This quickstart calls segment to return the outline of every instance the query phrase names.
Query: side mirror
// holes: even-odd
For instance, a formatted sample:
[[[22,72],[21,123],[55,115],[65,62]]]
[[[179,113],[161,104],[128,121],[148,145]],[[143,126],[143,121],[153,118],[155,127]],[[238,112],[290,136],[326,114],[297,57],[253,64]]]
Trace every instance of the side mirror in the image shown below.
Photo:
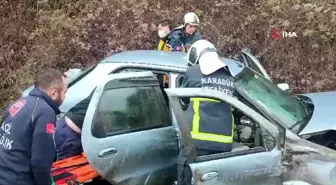
[[[289,92],[290,92],[290,88],[288,84],[286,83],[281,83],[276,85],[278,86],[278,87],[284,91]]]

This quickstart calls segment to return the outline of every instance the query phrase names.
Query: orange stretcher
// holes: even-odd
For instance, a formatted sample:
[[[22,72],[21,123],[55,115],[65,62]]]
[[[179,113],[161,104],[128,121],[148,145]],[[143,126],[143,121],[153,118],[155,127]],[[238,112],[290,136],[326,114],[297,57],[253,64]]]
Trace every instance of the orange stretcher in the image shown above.
[[[84,153],[82,153],[82,154],[59,161],[53,163],[51,171],[51,174],[56,185],[71,185],[82,184],[82,183],[90,181],[95,178],[100,176],[97,173],[94,169],[88,162],[86,157]]]

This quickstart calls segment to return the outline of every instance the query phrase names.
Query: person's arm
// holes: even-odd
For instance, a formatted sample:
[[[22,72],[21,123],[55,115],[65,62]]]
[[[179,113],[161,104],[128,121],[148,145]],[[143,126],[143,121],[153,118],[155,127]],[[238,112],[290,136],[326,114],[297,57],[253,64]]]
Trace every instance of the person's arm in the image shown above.
[[[174,31],[176,32],[173,32],[169,41],[168,42],[168,43],[171,47],[173,52],[174,51],[183,51],[183,42],[181,40],[181,36],[179,32],[178,31]]]
[[[203,32],[198,32],[197,38],[198,40],[205,39],[205,36]]]
[[[181,77],[183,78],[182,81],[181,86],[179,87],[184,88],[188,88],[190,86],[189,83],[190,85],[187,74],[185,74]]]
[[[31,156],[31,167],[35,181],[35,185],[51,185],[52,181],[50,173],[52,164],[54,161],[56,153],[53,140],[53,134],[55,127],[56,117],[54,113],[50,110],[46,110],[46,111],[37,115],[34,119],[34,125],[35,123],[32,141]]]

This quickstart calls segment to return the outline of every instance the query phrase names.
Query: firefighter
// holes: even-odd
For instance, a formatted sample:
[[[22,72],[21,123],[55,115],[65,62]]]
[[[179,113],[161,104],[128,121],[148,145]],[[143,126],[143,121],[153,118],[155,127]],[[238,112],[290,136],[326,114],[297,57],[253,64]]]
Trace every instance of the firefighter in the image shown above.
[[[169,42],[168,42],[171,47],[172,51],[178,51],[187,52],[188,48],[195,42],[198,40],[202,39],[204,37],[202,33],[197,30],[200,24],[200,21],[198,16],[193,12],[189,12],[184,15],[184,24],[174,29],[170,34],[170,38]]]
[[[232,149],[234,129],[234,121],[230,105],[216,100],[205,98],[192,98],[190,99],[183,99],[183,103],[187,106],[187,118],[192,138],[195,148],[196,156],[208,155],[217,153],[230,152]],[[215,46],[208,41],[204,40],[199,40],[193,44],[188,52],[189,62],[189,67],[186,72],[183,79],[182,86],[184,88],[203,88],[212,89],[234,96],[236,95],[234,84],[234,80],[226,64],[221,61],[217,54]],[[188,165],[191,161],[188,161],[183,145],[182,147],[178,159],[178,185],[190,185],[191,183],[192,173]]]
[[[0,185],[48,185],[52,184],[52,180],[50,174],[51,167],[56,155],[52,136],[54,132],[56,120],[56,114],[60,113],[59,107],[65,99],[65,95],[67,91],[68,82],[66,76],[57,70],[51,68],[40,71],[35,79],[35,88],[30,92],[28,96],[18,100],[5,111],[0,132],[0,181]]]

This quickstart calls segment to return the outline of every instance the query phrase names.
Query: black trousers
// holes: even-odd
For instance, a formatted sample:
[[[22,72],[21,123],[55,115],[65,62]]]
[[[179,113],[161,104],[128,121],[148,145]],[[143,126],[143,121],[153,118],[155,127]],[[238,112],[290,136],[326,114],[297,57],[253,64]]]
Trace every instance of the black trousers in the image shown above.
[[[184,147],[181,147],[178,158],[177,177],[177,185],[191,185],[192,173],[190,167],[189,168],[190,161],[188,161],[187,155],[185,152]],[[219,151],[208,150],[200,149],[195,149],[196,155],[199,156],[209,155],[213,154],[220,153]]]

